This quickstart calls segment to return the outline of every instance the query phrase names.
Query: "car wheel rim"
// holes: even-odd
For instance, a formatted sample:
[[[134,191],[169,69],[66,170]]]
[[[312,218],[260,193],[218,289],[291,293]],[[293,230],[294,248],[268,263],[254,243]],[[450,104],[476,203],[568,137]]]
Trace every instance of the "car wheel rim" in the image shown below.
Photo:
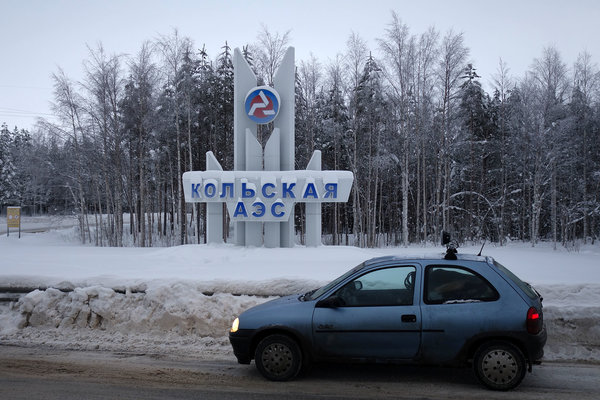
[[[293,354],[289,347],[280,343],[275,343],[267,346],[262,353],[262,363],[266,371],[275,376],[282,376],[292,368],[293,358]]]
[[[482,364],[482,372],[486,379],[495,384],[507,384],[517,377],[519,372],[519,367],[513,355],[509,351],[503,350],[491,350],[484,356]]]

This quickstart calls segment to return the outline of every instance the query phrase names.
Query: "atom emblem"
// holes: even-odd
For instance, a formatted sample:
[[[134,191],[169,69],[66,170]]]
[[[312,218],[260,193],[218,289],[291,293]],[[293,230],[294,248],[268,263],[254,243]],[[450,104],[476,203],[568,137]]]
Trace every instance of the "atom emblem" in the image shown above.
[[[275,119],[279,111],[280,101],[278,93],[276,92],[274,88],[267,86],[260,86],[252,89],[247,95],[245,101],[245,110],[249,118],[254,122],[258,124],[267,124]]]

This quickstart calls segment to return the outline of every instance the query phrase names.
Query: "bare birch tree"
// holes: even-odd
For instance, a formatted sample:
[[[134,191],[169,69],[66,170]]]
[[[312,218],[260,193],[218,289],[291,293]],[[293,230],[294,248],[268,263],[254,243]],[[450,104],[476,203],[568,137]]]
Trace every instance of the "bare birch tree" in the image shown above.
[[[73,84],[65,74],[63,70],[59,68],[58,72],[52,75],[54,83],[54,95],[55,101],[52,106],[54,112],[59,119],[61,125],[54,125],[50,126],[50,130],[61,137],[73,146],[74,163],[73,168],[74,176],[70,176],[69,171],[60,171],[64,174],[68,174],[70,179],[76,185],[74,193],[73,188],[69,187],[75,203],[79,209],[79,230],[82,243],[86,243],[87,210],[85,193],[84,189],[85,169],[85,161],[83,151],[83,144],[86,140],[86,130],[83,124],[83,99],[76,91]]]
[[[177,186],[177,200],[175,208],[178,212],[178,220],[179,234],[178,243],[183,244],[187,243],[186,217],[186,208],[182,184],[183,161],[184,156],[182,153],[182,135],[181,131],[182,121],[184,111],[182,101],[182,95],[179,83],[177,80],[184,62],[184,57],[191,47],[191,43],[190,39],[180,37],[178,31],[174,30],[171,36],[163,36],[159,39],[158,46],[163,57],[167,84],[171,91],[171,97],[173,114],[174,128],[176,135],[176,160],[177,168],[176,172]],[[188,135],[188,150],[191,154],[191,142]]]
[[[441,43],[438,76],[440,95],[441,128],[439,134],[435,191],[434,236],[438,238],[442,230],[448,230],[450,226],[450,203],[451,189],[450,184],[451,164],[450,151],[455,139],[454,135],[455,111],[456,96],[459,86],[459,78],[465,66],[470,50],[465,46],[463,34],[448,30]]]
[[[100,136],[103,152],[103,163],[102,168],[104,180],[105,194],[107,198],[112,199],[112,205],[109,209],[114,219],[114,245],[123,247],[123,228],[124,180],[126,164],[124,166],[124,142],[123,131],[121,127],[119,104],[121,99],[123,86],[122,73],[120,61],[121,56],[115,55],[110,56],[106,54],[102,45],[98,44],[97,50],[89,48],[90,58],[83,64],[86,72],[84,86],[88,94],[88,107],[87,112]]]

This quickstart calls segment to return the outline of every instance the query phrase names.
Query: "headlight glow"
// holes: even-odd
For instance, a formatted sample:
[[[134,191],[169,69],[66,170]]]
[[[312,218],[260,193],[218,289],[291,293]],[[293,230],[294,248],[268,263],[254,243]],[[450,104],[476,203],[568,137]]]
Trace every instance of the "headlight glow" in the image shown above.
[[[231,333],[234,333],[238,331],[239,327],[239,318],[236,318],[233,322],[232,326],[230,330]]]

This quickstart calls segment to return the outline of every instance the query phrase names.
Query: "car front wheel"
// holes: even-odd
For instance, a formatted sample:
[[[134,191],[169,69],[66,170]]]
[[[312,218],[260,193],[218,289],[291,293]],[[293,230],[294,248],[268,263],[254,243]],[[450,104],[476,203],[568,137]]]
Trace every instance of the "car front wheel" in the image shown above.
[[[492,342],[482,345],[476,352],[474,358],[474,367],[475,373],[479,381],[485,386],[494,390],[510,390],[518,386],[524,378],[526,371],[526,362],[525,358],[520,350],[512,344],[505,342]]]
[[[297,342],[288,336],[280,334],[274,334],[266,337],[260,341],[256,349],[255,356],[255,361],[257,369],[265,378],[275,381],[285,381],[290,380],[297,376],[302,366],[302,352]]]

